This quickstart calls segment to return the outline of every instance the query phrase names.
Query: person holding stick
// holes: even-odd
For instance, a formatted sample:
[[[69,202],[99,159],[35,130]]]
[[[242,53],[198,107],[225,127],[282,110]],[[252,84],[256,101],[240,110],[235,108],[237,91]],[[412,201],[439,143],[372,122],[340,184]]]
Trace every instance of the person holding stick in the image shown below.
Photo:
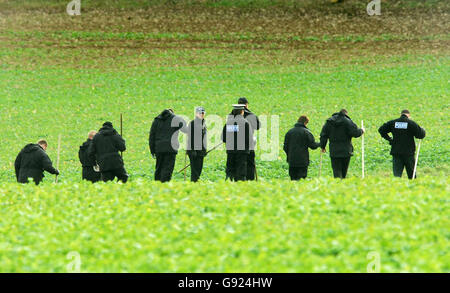
[[[393,173],[395,177],[401,177],[405,167],[409,179],[411,179],[415,176],[414,171],[415,162],[414,155],[416,148],[414,138],[423,139],[426,134],[425,130],[418,125],[417,123],[410,119],[412,114],[407,110],[402,110],[400,118],[388,121],[381,126],[378,131],[382,137],[388,141],[391,146],[390,154],[392,155],[393,161]],[[388,133],[393,133],[391,138]]]
[[[197,107],[195,110],[195,119],[190,122],[188,126],[187,146],[186,150],[189,157],[191,169],[191,181],[196,183],[199,179],[202,171],[204,158],[206,156],[207,144],[207,131],[205,121],[205,109],[202,107]]]
[[[15,168],[16,178],[19,183],[29,183],[28,179],[32,178],[35,184],[38,185],[43,179],[45,177],[44,172],[45,171],[55,175],[59,175],[59,171],[55,168],[53,166],[52,162],[46,153],[46,151],[48,144],[46,140],[41,139],[35,144],[29,144],[24,147],[20,152],[16,158],[15,163]]]
[[[358,128],[356,124],[351,120],[346,109],[342,109],[338,113],[334,113],[326,122],[323,127],[320,136],[320,141],[322,152],[325,153],[328,139],[330,143],[329,149],[330,155],[334,178],[346,178],[351,156],[353,155],[353,151],[354,149],[351,141],[353,137],[358,138],[365,132],[365,128]]]
[[[98,164],[100,168],[101,178],[104,182],[111,181],[116,178],[124,183],[126,183],[129,177],[125,169],[123,160],[119,152],[124,152],[126,149],[125,141],[113,127],[112,122],[105,122],[100,130],[93,138],[88,150],[88,157],[92,166],[96,166]]]
[[[287,161],[289,165],[289,173],[291,180],[305,179],[307,176],[308,167],[310,162],[309,157],[309,148],[316,149],[320,146],[320,143],[316,142],[314,137],[310,130],[306,127],[309,121],[308,117],[302,114],[293,128],[289,130],[285,136],[283,148],[287,156]]]

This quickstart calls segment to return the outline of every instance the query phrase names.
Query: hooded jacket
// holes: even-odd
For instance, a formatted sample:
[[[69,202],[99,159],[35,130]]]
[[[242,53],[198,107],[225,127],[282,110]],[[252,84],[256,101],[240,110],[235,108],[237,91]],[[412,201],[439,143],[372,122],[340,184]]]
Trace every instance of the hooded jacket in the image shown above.
[[[426,133],[424,129],[420,127],[417,123],[410,119],[405,115],[401,115],[401,117],[397,119],[389,121],[381,126],[378,130],[380,134],[384,139],[388,140],[391,145],[391,155],[414,155],[416,149],[415,144],[414,137],[419,139],[423,139],[425,137]],[[392,132],[393,138],[392,138],[387,134]]]
[[[249,154],[253,149],[253,142],[252,144],[253,136],[253,130],[249,122],[241,115],[228,115],[227,122],[223,129],[222,136],[222,140],[226,145],[227,153],[245,153]]]
[[[360,137],[363,133],[362,129],[358,128],[356,124],[346,115],[340,112],[339,113],[335,113],[327,120],[322,129],[320,136],[320,140],[321,148],[325,149],[328,139],[330,143],[329,149],[330,157],[335,158],[344,158],[349,157],[353,155],[353,146],[351,141],[354,136],[355,138]]]
[[[186,122],[179,116],[174,115],[170,110],[166,109],[159,115],[155,118],[153,122],[150,130],[149,139],[149,146],[151,154],[162,153],[177,153],[179,148],[179,143],[178,138],[179,130],[185,133],[187,132]]]
[[[37,144],[28,144],[22,149],[16,158],[15,163],[15,168],[16,178],[18,182],[23,183],[28,183],[28,178],[32,178],[36,184],[39,184],[42,180],[44,176],[44,170],[52,174],[59,174],[58,170],[53,167],[50,159],[43,148]]]
[[[187,153],[193,155],[204,156],[206,155],[207,147],[207,131],[206,127],[205,120],[197,117],[188,124],[187,150]]]
[[[88,148],[88,156],[91,166],[95,166],[97,161],[100,168],[100,172],[104,172],[121,168],[124,166],[123,160],[119,153],[126,150],[126,146],[125,141],[117,132],[113,127],[108,125],[104,125],[94,137],[91,143]]]
[[[80,147],[79,150],[79,154],[78,152],[80,162],[82,165],[82,167],[92,167],[94,166],[90,159],[89,160],[88,151],[90,144],[91,146],[92,141],[91,139],[87,139]]]
[[[308,148],[317,149],[321,144],[315,141],[314,137],[308,128],[304,124],[300,123],[296,123],[294,128],[290,129],[285,136],[284,145],[283,149],[287,155],[287,161],[290,167],[305,167],[309,166],[309,152]]]

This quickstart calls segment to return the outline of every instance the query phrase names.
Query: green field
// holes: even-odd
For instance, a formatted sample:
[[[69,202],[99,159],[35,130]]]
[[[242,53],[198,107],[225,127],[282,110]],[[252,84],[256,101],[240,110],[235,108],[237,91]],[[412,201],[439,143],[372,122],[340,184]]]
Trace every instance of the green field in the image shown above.
[[[445,1],[391,1],[384,3],[382,16],[373,18],[365,14],[365,3],[350,0],[336,6],[323,1],[316,5],[314,1],[187,1],[182,4],[165,1],[129,1],[82,1],[82,16],[71,17],[64,13],[67,1],[0,1],[0,100],[3,150],[0,155],[0,230],[4,236],[0,243],[0,272],[67,272],[67,252],[77,252],[81,256],[83,272],[366,272],[368,252],[380,253],[380,272],[449,272],[449,194],[448,185],[450,140],[448,123],[450,66],[448,20],[449,4]],[[175,174],[173,184],[160,184],[153,181],[155,162],[148,151],[148,132],[154,117],[167,107],[173,108],[177,114],[192,118],[194,106],[203,105],[213,119],[209,120],[210,146],[217,144],[224,119],[240,96],[248,97],[251,111],[268,119],[267,127],[275,155],[271,160],[263,160],[271,150],[257,148],[258,183],[224,183],[226,154],[223,147],[207,156],[200,184],[185,184],[183,174]],[[286,157],[282,150],[283,136],[303,113],[311,118],[309,127],[317,140],[325,119],[343,107],[358,125],[364,119],[366,178],[361,180],[361,139],[354,139],[355,153],[350,166],[348,180],[342,181],[332,179],[329,157],[324,158],[322,178],[318,179],[319,151],[311,151],[310,179],[297,183],[290,182]],[[124,114],[125,166],[131,177],[129,184],[82,184],[77,152],[88,132],[111,120],[118,129],[120,113]],[[410,109],[412,116],[428,133],[422,143],[416,182],[392,178],[389,144],[380,137],[377,130],[382,123],[398,117],[403,108]],[[42,138],[49,140],[48,155],[56,162],[57,139],[62,134],[62,145],[59,184],[49,174],[40,187],[15,184],[14,159],[24,145]],[[184,167],[184,152],[179,153],[175,170]],[[271,115],[277,115],[280,127],[273,133]]]

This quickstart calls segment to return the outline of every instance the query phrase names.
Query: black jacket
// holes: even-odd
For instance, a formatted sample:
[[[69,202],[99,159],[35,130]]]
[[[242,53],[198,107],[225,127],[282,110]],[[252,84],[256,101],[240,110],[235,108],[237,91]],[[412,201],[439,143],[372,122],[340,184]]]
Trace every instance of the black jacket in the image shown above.
[[[320,143],[316,142],[313,135],[305,125],[300,123],[296,123],[294,128],[290,129],[285,136],[284,145],[283,149],[287,155],[287,161],[290,167],[305,167],[309,166],[309,152],[308,148],[317,149],[320,145]]]
[[[29,178],[33,178],[34,182],[37,184],[43,180],[44,174],[44,170],[52,174],[59,174],[58,170],[53,167],[50,159],[44,150],[40,145],[36,144],[28,144],[22,149],[16,158],[15,163],[15,170],[17,181],[21,183],[27,183]]]
[[[89,160],[88,151],[90,144],[91,146],[92,140],[90,139],[88,139],[80,146],[78,154],[80,162],[82,165],[82,167],[92,167],[94,166],[90,159]]]
[[[89,160],[93,167],[97,162],[100,168],[100,172],[104,172],[108,171],[122,168],[124,165],[123,160],[119,152],[122,152],[126,150],[126,146],[125,141],[117,132],[114,128],[107,126],[103,126],[99,131],[94,137],[88,149],[88,154]]]
[[[166,109],[159,115],[155,118],[153,122],[150,130],[149,139],[149,146],[151,154],[162,153],[177,153],[179,148],[179,143],[178,138],[179,130],[185,133],[187,132],[186,122],[179,116],[174,115],[172,112]]]
[[[346,115],[339,112],[334,114],[327,120],[322,129],[320,136],[320,140],[321,148],[325,148],[329,139],[330,143],[329,150],[330,157],[335,158],[344,158],[349,157],[353,155],[353,146],[351,141],[354,136],[355,138],[360,137],[363,133],[362,129],[358,128],[356,124]]]
[[[244,118],[249,122],[253,129],[253,131],[259,130],[260,128],[260,122],[258,116],[257,116],[252,112],[249,109],[245,108],[244,111]]]
[[[205,121],[204,119],[200,119],[197,117],[190,122],[187,129],[188,133],[187,142],[187,153],[193,155],[204,156],[206,155],[207,145],[207,131]]]
[[[417,123],[412,120],[408,119],[407,115],[403,115],[399,118],[394,120],[389,121],[381,126],[379,130],[380,135],[385,139],[392,145],[390,155],[414,155],[415,151],[415,144],[414,137],[419,139],[423,139],[426,134],[424,129],[420,127]],[[393,138],[392,138],[387,134],[392,132]]]
[[[249,153],[252,148],[251,144],[253,139],[253,129],[248,121],[241,115],[228,115],[227,122],[223,129],[222,136],[222,140],[226,145],[227,153]]]

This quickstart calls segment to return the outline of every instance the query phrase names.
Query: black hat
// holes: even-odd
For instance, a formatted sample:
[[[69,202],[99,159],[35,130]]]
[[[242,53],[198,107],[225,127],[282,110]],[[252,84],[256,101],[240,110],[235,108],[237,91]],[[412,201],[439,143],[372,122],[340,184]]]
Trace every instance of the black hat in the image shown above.
[[[238,101],[238,104],[248,104],[249,103],[247,99],[244,97],[240,97]]]
[[[111,122],[106,122],[102,125],[104,126],[111,127],[113,127],[113,126]]]

